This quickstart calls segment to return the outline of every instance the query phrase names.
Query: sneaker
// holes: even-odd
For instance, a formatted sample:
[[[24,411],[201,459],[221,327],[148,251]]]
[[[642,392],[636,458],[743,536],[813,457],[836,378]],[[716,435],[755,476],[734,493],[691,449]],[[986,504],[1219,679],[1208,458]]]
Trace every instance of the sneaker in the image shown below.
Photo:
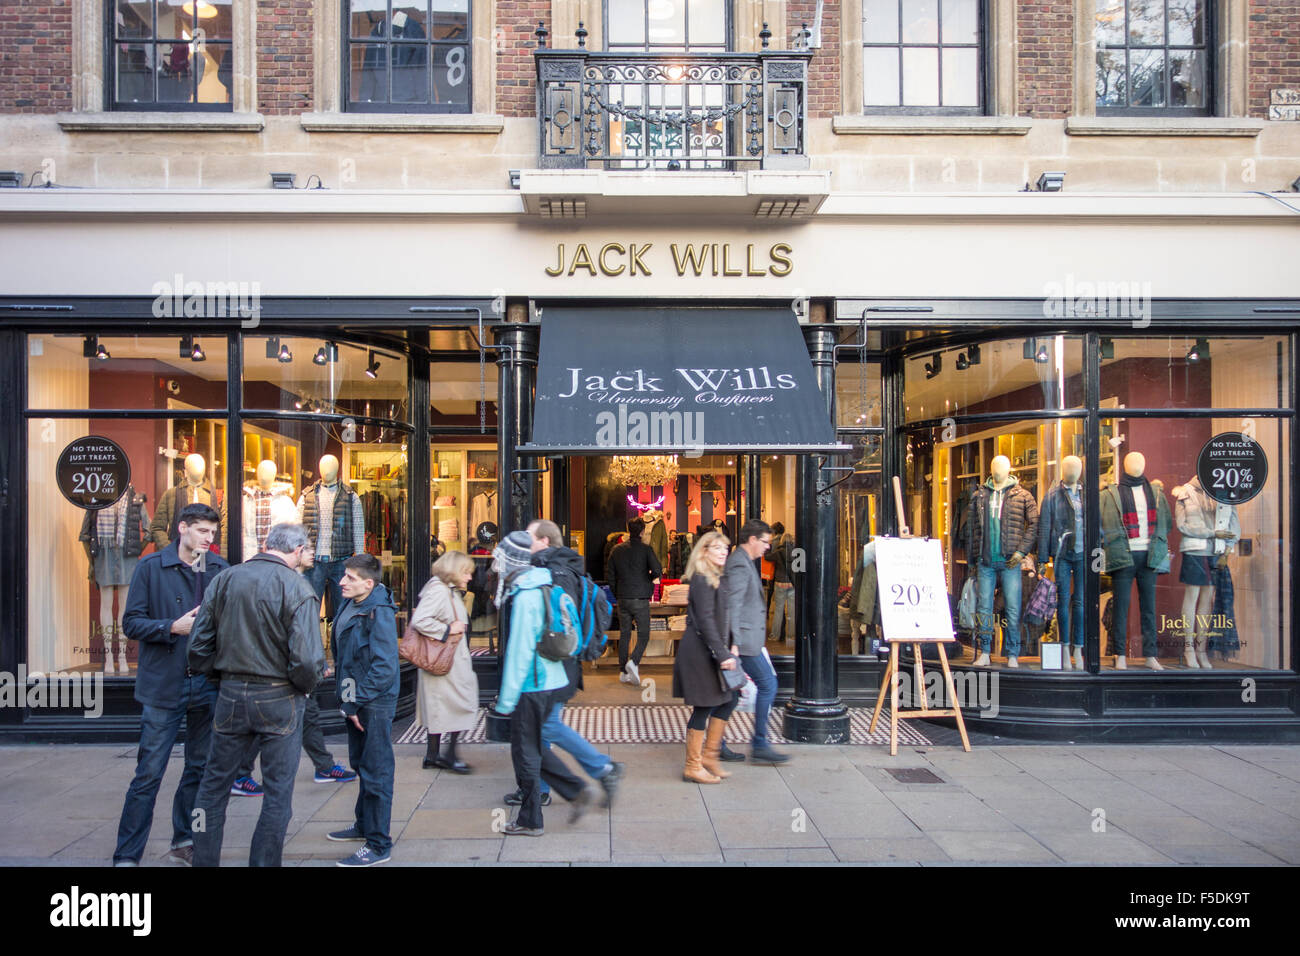
[[[574,825],[580,820],[592,803],[592,794],[590,788],[584,787],[575,797],[570,806],[569,824]]]
[[[625,772],[625,764],[621,762],[611,762],[610,769],[598,780],[604,791],[603,807],[611,808],[618,787]]]
[[[115,860],[112,865],[116,868],[121,868],[138,867],[139,865],[138,861],[125,859],[121,860]]]
[[[524,836],[539,837],[544,834],[544,828],[529,828],[521,826],[514,822],[510,822],[505,825],[502,832],[506,835],[519,835]]]
[[[768,744],[762,744],[753,746],[752,758],[755,762],[759,762],[775,764],[783,763],[789,760],[789,755],[773,750]]]
[[[626,669],[631,678],[632,678],[630,682],[638,685],[639,686],[641,682],[640,678],[638,665],[633,661],[629,660]]]
[[[518,806],[522,804],[523,796],[521,790],[517,790],[505,796],[504,801],[508,806]],[[551,805],[551,796],[549,792],[542,792],[540,802],[541,806],[544,807]]]
[[[336,865],[343,867],[367,867],[389,862],[392,855],[388,852],[381,853],[375,850],[367,844],[348,857],[337,861]]]
[[[344,842],[361,841],[366,840],[364,836],[359,830],[355,824],[343,830],[336,831],[327,833],[327,839],[336,842]]]
[[[335,782],[342,783],[350,782],[357,779],[357,773],[353,771],[336,764],[324,773],[316,770],[313,780],[314,783],[331,783]]]
[[[639,681],[632,677],[630,673],[624,671],[619,674],[619,682],[627,684],[635,684],[639,686]]]
[[[193,844],[171,848],[165,858],[171,864],[182,866],[192,867],[193,863],[194,849]]]
[[[251,777],[245,776],[236,779],[231,786],[231,794],[236,795],[250,797],[262,796],[264,792],[263,788]]]

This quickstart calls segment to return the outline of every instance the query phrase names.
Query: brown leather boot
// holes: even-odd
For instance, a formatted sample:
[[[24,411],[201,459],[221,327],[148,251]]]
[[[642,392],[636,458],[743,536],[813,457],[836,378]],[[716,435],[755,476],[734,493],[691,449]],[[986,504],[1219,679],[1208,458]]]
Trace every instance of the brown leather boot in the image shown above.
[[[723,768],[720,756],[723,735],[728,721],[716,718],[709,718],[702,754],[702,763],[705,770],[721,778],[729,777],[731,773]]]
[[[704,743],[705,731],[687,729],[686,734],[686,755],[683,776],[684,781],[705,784],[716,784],[721,782],[719,778],[703,768],[701,761],[701,751]]]

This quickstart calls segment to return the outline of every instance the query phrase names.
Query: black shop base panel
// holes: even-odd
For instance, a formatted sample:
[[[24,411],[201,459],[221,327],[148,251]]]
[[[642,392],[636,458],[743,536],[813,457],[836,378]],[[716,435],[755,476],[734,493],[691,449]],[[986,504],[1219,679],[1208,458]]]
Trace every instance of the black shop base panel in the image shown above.
[[[969,730],[980,734],[1043,742],[1114,743],[1300,743],[1300,680],[1294,672],[1184,672],[1156,674],[1134,670],[1093,676],[1088,673],[993,670],[953,666],[954,677],[984,696],[964,699],[963,713]],[[134,699],[132,680],[108,678],[104,682],[103,714],[91,720],[78,711],[13,709],[0,710],[0,744],[33,743],[133,743],[138,740],[140,707]],[[885,665],[871,657],[846,657],[839,660],[839,688],[844,703],[854,707],[873,706]],[[327,735],[344,730],[330,680],[316,693]],[[483,704],[490,705],[499,687],[496,658],[475,658]],[[416,671],[404,663],[397,716],[404,719],[415,711]],[[773,661],[780,681],[779,704],[794,692],[794,659],[778,656]],[[939,719],[935,726],[953,726],[952,719]]]

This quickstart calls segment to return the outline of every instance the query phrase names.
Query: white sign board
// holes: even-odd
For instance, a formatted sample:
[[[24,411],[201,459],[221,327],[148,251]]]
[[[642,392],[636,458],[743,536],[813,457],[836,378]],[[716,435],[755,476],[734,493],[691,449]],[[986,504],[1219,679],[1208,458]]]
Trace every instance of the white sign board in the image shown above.
[[[937,539],[917,539],[883,538],[876,539],[876,558],[881,619],[885,637],[889,640],[950,641],[954,639],[952,619],[946,586],[941,542]]]

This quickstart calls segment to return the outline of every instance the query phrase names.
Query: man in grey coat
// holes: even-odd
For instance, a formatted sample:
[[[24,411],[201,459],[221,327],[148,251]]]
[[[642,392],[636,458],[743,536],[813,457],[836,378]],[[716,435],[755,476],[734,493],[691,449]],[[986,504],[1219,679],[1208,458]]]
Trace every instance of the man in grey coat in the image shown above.
[[[727,559],[724,581],[727,597],[730,643],[737,647],[743,668],[756,685],[755,727],[751,754],[756,762],[783,763],[789,757],[772,749],[767,738],[768,716],[777,692],[777,678],[768,659],[763,653],[766,636],[766,617],[761,578],[755,563],[771,546],[772,529],[762,520],[750,519],[743,524],[738,535],[740,543]]]

